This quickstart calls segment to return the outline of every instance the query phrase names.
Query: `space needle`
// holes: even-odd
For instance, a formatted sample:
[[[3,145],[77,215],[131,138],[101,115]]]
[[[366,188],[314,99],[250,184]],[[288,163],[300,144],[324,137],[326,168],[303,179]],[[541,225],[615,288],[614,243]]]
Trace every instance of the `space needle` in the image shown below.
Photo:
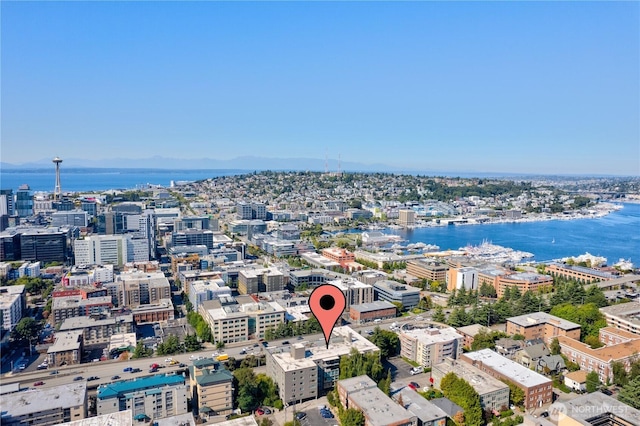
[[[60,164],[63,160],[56,156],[52,161],[56,166],[56,178],[54,192],[54,200],[58,200],[60,197],[61,193],[60,172]]]

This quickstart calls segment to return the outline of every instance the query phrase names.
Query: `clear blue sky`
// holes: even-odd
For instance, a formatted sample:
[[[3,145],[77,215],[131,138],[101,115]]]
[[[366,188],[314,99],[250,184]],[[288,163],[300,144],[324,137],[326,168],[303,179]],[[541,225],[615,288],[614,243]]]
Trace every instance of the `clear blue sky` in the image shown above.
[[[86,2],[1,2],[2,60],[1,161],[16,164],[50,157],[101,159],[122,157],[145,158],[156,154],[168,157],[229,159],[246,155],[273,157],[326,157],[365,163],[382,163],[406,169],[503,172],[640,174],[639,2],[347,2]]]

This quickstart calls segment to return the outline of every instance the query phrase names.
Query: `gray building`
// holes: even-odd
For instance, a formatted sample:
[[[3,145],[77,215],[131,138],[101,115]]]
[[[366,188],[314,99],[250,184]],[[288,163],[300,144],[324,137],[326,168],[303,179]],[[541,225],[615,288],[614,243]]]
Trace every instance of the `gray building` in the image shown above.
[[[86,381],[40,389],[36,391],[16,392],[2,395],[2,407],[0,423],[4,426],[23,425],[37,425],[42,426],[55,425],[85,418],[87,413]]]
[[[88,227],[88,214],[86,211],[77,209],[75,210],[58,212],[52,213],[52,226],[68,226],[66,225],[81,227]]]
[[[401,303],[405,309],[410,309],[416,306],[420,299],[420,289],[393,281],[387,280],[382,280],[376,282],[373,286],[376,300],[384,300],[392,303],[397,302]]]

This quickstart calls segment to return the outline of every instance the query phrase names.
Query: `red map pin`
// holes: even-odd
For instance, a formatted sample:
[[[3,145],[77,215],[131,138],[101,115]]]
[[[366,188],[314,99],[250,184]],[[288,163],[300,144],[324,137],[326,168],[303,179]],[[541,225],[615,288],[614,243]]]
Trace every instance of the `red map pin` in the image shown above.
[[[309,299],[310,309],[319,322],[323,331],[327,348],[328,349],[330,337],[335,324],[342,314],[346,305],[346,299],[343,293],[338,287],[328,284],[323,284],[316,288],[312,293]]]

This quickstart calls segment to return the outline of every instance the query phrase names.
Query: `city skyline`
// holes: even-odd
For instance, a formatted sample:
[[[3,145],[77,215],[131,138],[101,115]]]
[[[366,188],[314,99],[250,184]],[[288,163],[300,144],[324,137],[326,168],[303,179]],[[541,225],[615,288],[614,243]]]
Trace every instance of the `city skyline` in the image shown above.
[[[399,171],[444,170],[516,173],[639,175],[640,158],[639,6],[636,2],[418,3],[328,3],[212,2],[62,3],[2,2],[2,163],[22,164],[52,157],[98,159],[170,157],[180,159],[210,158],[224,161],[247,156],[270,158],[313,158],[324,168],[324,158],[350,163],[386,165]]]

